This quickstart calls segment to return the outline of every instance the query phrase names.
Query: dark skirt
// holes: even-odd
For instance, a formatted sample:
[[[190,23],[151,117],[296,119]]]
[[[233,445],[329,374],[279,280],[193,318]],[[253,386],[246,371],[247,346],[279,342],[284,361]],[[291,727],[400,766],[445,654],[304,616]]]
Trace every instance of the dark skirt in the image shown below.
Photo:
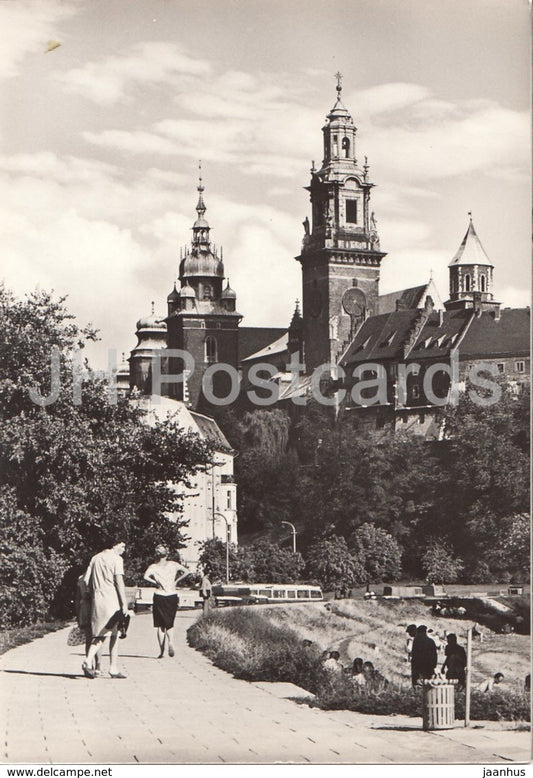
[[[168,629],[173,628],[178,604],[178,595],[163,595],[154,593],[153,598],[153,621],[154,627],[158,627],[164,629]]]

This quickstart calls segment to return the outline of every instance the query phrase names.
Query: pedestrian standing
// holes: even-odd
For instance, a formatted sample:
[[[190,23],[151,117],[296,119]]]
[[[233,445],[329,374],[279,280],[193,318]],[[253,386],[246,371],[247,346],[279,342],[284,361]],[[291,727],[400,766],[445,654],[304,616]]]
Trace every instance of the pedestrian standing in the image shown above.
[[[96,678],[96,654],[101,651],[108,636],[110,637],[110,660],[109,675],[114,679],[122,679],[127,677],[118,669],[118,626],[128,614],[124,580],[122,556],[125,550],[125,543],[115,538],[111,540],[104,550],[92,557],[84,577],[84,581],[88,588],[92,599],[91,608],[91,619],[92,641],[85,661],[82,666],[85,677]]]
[[[407,636],[406,643],[406,647],[407,661],[411,663],[412,653],[412,649],[414,640],[416,633],[417,628],[415,624],[410,624],[406,629]]]
[[[445,648],[445,660],[442,666],[442,672],[446,672],[446,679],[457,679],[458,683],[458,689],[461,690],[465,687],[466,679],[466,670],[467,658],[465,649],[457,643],[457,636],[453,633],[447,634],[447,644]]]
[[[427,636],[427,628],[424,624],[417,627],[415,638],[413,642],[412,652],[411,667],[412,685],[415,686],[419,679],[429,679],[433,676],[437,662],[437,651],[435,643],[432,639]]]
[[[77,623],[80,630],[84,633],[85,639],[85,654],[87,658],[93,637],[91,625],[91,594],[82,574],[78,577],[75,599],[75,606]],[[100,662],[100,654],[98,651],[94,658],[94,665],[95,675],[101,675]]]
[[[212,606],[212,586],[209,578],[205,569],[201,581],[200,590],[200,594],[202,598],[203,602],[203,616],[208,615],[209,612]]]
[[[168,643],[168,655],[174,658],[175,652],[172,640],[174,623],[178,605],[178,596],[176,590],[176,583],[189,574],[189,570],[179,563],[168,559],[169,551],[163,544],[159,544],[155,550],[158,561],[149,566],[143,575],[144,579],[156,585],[157,590],[153,596],[153,624],[157,631],[157,635],[160,651],[158,658],[163,658],[165,651],[165,643]]]

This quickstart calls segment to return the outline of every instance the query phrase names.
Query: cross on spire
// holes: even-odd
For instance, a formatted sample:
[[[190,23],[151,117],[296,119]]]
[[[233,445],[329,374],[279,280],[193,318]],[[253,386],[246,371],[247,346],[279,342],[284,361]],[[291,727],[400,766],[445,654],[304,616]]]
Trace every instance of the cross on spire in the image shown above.
[[[335,77],[337,80],[337,84],[336,89],[340,97],[340,93],[342,90],[342,72],[341,74],[339,70],[335,75]]]
[[[203,193],[204,189],[202,182],[202,163],[200,159],[199,162],[198,166],[199,170],[199,182],[198,191]]]

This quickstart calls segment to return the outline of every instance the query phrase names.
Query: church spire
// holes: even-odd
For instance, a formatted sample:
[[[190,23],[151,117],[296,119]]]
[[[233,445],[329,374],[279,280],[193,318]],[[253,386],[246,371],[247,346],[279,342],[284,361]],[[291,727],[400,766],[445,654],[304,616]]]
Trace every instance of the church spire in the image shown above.
[[[193,226],[193,246],[209,249],[210,245],[210,236],[209,238],[210,228],[205,216],[206,208],[203,196],[205,188],[203,184],[201,163],[201,159],[199,162],[199,183],[197,189],[199,194],[196,208],[197,214],[197,218]]]

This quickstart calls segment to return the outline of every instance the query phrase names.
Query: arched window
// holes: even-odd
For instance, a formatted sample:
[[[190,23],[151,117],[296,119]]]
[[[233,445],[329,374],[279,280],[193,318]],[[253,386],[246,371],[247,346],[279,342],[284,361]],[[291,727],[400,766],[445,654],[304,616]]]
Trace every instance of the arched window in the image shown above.
[[[333,157],[337,157],[338,155],[338,137],[339,136],[335,135],[333,137]]]
[[[350,141],[348,137],[344,137],[342,141],[342,148],[344,151],[344,158],[348,158],[350,154]]]
[[[465,274],[464,279],[464,291],[466,292],[470,292],[471,290],[471,278],[469,274]]]
[[[212,336],[207,336],[205,340],[205,361],[210,364],[216,363],[217,359],[217,343],[216,339]]]
[[[212,298],[212,289],[211,285],[207,284],[205,284],[203,290],[203,299],[206,300],[211,300]]]
[[[486,279],[485,275],[481,275],[480,278],[480,288],[481,292],[485,292],[486,290]]]

